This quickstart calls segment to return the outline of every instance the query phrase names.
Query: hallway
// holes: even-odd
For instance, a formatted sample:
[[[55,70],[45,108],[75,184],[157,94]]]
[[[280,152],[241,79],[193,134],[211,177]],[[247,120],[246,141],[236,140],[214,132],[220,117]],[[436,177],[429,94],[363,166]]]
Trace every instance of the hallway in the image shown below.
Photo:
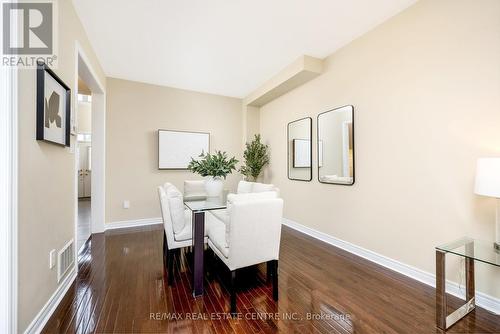
[[[91,199],[78,199],[78,214],[77,237],[77,252],[79,252],[85,243],[91,235]]]

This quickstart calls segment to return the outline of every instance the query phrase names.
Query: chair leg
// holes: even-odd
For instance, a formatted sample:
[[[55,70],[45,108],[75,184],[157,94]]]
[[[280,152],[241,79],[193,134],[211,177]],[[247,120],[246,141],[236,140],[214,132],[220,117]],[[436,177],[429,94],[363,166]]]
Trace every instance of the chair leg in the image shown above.
[[[212,249],[208,248],[206,256],[205,255],[206,263],[205,268],[206,272],[206,276],[209,281],[213,280],[214,274],[214,267],[213,254],[214,256]]]
[[[167,245],[166,236],[164,232],[163,234],[164,238],[163,239],[163,262],[164,268],[166,265],[166,261],[168,249]]]
[[[272,272],[273,290],[273,298],[276,302],[278,299],[278,260],[273,260],[273,266],[272,264],[273,269]]]
[[[173,281],[173,275],[174,257],[175,253],[174,250],[168,250],[167,255],[167,259],[168,277],[168,284],[169,286],[172,285]]]
[[[267,283],[270,283],[273,275],[273,265],[272,261],[268,261],[266,264],[267,268],[266,266]]]
[[[236,281],[236,271],[234,270],[232,271],[231,272],[230,292],[230,311],[232,317],[236,316]]]

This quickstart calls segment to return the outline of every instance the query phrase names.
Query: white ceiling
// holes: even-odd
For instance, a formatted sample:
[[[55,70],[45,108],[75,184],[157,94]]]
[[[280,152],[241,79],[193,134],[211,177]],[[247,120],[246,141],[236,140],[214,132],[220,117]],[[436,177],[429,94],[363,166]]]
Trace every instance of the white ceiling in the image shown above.
[[[105,0],[73,0],[75,7],[107,76],[235,97],[244,97],[287,65],[303,54],[324,58],[336,50],[412,4],[417,0]]]

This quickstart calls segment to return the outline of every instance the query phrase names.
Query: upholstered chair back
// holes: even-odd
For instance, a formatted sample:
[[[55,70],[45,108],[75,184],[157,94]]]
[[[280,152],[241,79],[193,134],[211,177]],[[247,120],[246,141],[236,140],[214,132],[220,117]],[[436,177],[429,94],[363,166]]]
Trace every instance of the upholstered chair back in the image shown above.
[[[185,181],[184,182],[184,199],[188,200],[190,199],[194,199],[206,197],[205,182],[204,180],[187,180]]]
[[[278,195],[279,198],[279,189],[272,184],[268,184],[256,182],[240,181],[239,181],[237,189],[237,194],[250,193],[257,193],[271,191],[275,191]]]
[[[239,200],[237,198],[232,200],[229,216],[230,229],[228,234],[229,240],[228,267],[232,270],[272,260],[278,260],[279,256],[281,229],[283,206],[283,200],[279,198],[274,198],[248,199],[243,198]]]
[[[173,245],[174,241],[174,234],[172,221],[170,211],[169,203],[166,191],[165,192],[164,186],[158,186],[158,191],[163,222],[164,228],[164,232],[167,238],[167,245]],[[168,186],[171,184],[167,183],[164,185]]]
[[[182,193],[173,185],[169,183],[165,183],[163,187],[167,196],[168,203],[170,215],[171,220],[174,233],[179,233],[184,229],[185,225],[184,202]]]

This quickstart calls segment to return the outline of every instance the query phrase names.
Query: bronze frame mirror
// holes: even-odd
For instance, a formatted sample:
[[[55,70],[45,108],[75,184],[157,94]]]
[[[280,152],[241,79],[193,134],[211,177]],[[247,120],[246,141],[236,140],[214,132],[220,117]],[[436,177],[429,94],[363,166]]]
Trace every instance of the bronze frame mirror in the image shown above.
[[[287,130],[287,161],[288,179],[308,182],[312,180],[312,119],[310,116],[305,118],[299,119],[288,123]]]
[[[323,183],[352,186],[355,181],[355,160],[354,137],[354,108],[351,104],[321,113],[317,116],[317,152],[318,182]]]

